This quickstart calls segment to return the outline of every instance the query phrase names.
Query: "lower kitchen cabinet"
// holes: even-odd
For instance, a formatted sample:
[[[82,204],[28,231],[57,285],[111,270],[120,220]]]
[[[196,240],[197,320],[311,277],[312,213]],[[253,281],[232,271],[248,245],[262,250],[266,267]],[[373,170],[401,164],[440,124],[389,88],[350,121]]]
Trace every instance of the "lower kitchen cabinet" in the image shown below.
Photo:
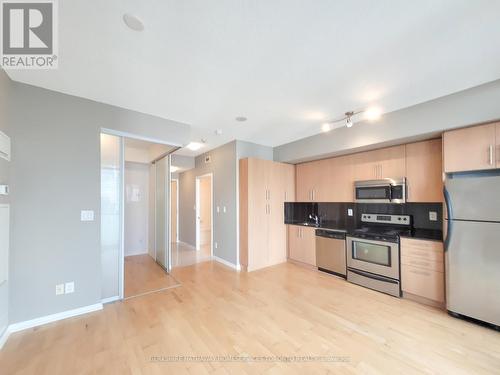
[[[401,285],[405,297],[416,299],[420,302],[442,306],[445,301],[445,293],[444,260],[443,246],[442,242],[411,239],[401,238]]]
[[[297,226],[293,225],[288,225],[288,253],[289,259],[310,265],[316,266],[315,236],[315,229],[310,227]]]

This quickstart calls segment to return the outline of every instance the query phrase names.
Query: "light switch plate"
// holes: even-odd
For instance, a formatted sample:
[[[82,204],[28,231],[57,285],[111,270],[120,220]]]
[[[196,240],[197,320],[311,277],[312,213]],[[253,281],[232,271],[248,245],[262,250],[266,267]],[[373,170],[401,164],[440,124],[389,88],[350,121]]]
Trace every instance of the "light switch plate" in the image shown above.
[[[65,284],[58,284],[56,285],[55,294],[57,295],[61,295],[65,293]]]
[[[429,220],[432,221],[437,221],[437,212],[433,211],[429,211]]]
[[[223,207],[223,212],[226,213],[227,211],[226,206]]]
[[[65,294],[67,294],[74,293],[75,289],[75,287],[74,282],[69,282],[65,283]]]
[[[94,221],[95,217],[94,212],[93,210],[82,210],[81,213],[81,221]]]
[[[214,244],[215,249],[219,248],[218,247],[218,243],[216,241]]]
[[[353,209],[349,208],[347,213],[349,214],[347,215],[352,217],[353,215]]]
[[[220,213],[220,208],[218,205],[216,208],[217,213]]]

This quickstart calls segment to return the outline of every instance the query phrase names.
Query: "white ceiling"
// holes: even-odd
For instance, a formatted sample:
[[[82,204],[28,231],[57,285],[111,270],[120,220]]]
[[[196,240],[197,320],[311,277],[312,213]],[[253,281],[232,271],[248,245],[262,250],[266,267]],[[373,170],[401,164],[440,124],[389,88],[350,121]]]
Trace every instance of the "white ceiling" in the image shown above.
[[[271,146],[275,146],[321,132],[321,120],[339,116],[347,110],[362,108],[374,104],[389,112],[500,78],[500,1],[484,0],[263,0],[197,0],[152,0],[148,1],[118,0],[59,0],[59,69],[52,71],[8,71],[9,76],[15,80],[186,123],[192,126],[192,141],[206,138],[208,146],[190,155],[197,154],[236,138]],[[133,13],[144,21],[145,30],[137,33],[127,28],[121,19],[124,13]],[[233,119],[239,115],[248,117],[248,122],[240,123]],[[222,137],[213,134],[218,127],[224,131]]]

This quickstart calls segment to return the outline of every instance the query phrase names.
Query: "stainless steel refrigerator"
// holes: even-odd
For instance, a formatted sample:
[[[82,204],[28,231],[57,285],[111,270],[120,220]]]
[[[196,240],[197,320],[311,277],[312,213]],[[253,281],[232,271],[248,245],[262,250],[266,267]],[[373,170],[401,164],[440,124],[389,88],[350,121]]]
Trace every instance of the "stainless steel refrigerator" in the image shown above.
[[[500,326],[500,175],[489,172],[470,174],[453,174],[447,175],[445,183],[445,196],[447,208],[446,220],[447,226],[447,233],[445,244],[446,291],[447,308],[450,313],[470,317],[493,325]]]

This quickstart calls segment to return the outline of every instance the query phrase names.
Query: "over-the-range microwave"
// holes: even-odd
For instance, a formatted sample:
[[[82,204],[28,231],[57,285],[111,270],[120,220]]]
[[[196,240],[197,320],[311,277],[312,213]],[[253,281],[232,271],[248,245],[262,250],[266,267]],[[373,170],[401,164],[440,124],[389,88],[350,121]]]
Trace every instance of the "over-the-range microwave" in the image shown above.
[[[406,177],[402,178],[394,179],[388,178],[376,180],[356,181],[355,184],[355,201],[359,203],[406,203]]]

